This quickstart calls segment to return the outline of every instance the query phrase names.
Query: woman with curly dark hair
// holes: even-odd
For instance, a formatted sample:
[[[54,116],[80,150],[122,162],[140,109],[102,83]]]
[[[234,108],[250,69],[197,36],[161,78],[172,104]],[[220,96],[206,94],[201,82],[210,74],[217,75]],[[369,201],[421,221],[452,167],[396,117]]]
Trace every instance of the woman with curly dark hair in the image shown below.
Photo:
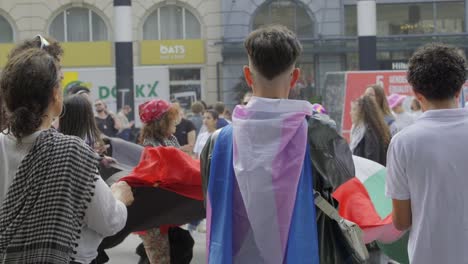
[[[352,103],[351,114],[353,124],[351,132],[351,140],[350,147],[354,155],[369,159],[379,163],[385,166],[386,164],[386,153],[391,137],[390,130],[384,121],[383,114],[380,110],[375,100],[370,96],[365,95]]]

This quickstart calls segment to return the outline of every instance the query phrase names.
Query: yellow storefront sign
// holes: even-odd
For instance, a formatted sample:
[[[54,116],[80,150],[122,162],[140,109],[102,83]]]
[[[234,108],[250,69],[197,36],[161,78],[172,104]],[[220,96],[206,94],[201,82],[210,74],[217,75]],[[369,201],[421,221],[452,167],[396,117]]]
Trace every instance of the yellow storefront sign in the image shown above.
[[[103,42],[66,42],[60,43],[64,51],[64,54],[61,63],[62,67],[96,67],[113,66],[113,55],[112,50],[113,43],[111,42],[101,41]],[[6,44],[0,44],[0,69],[7,63],[7,56],[14,47],[14,43],[10,43]]]
[[[205,49],[204,40],[164,40],[160,41],[141,41],[141,65],[163,65],[186,64],[205,64]]]

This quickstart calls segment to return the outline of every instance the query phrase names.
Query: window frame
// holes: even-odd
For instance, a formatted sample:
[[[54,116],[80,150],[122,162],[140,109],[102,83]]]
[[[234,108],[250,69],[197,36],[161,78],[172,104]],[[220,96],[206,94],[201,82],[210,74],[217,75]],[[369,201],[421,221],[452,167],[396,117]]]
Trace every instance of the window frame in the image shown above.
[[[52,24],[56,21],[60,15],[63,15],[63,18],[64,38],[63,42],[89,42],[106,41],[110,41],[110,28],[106,20],[102,15],[95,11],[91,8],[84,6],[74,6],[63,9],[59,12],[57,12],[51,21],[48,26],[48,34],[51,35],[50,29]],[[87,9],[89,33],[88,34],[88,40],[70,41],[68,39],[68,28],[67,24],[68,22],[67,15],[67,11],[75,8],[82,9]],[[100,18],[106,27],[106,35],[105,40],[93,40],[93,14]]]
[[[203,39],[202,24],[198,16],[188,8],[184,6],[176,4],[169,4],[163,5],[157,7],[151,12],[146,16],[141,27],[142,33],[142,39],[145,41],[155,40],[159,41],[164,40],[182,40],[193,39],[193,38],[187,38],[186,23],[186,12],[191,13],[196,19],[198,23],[200,29],[200,33],[199,38],[194,38],[196,39]],[[174,6],[182,9],[182,38],[174,39],[162,39],[161,34],[162,36],[161,23],[161,8],[169,6]],[[144,29],[147,22],[149,18],[156,14],[157,16],[157,26],[158,38],[156,39],[146,38],[145,36],[146,34]]]
[[[318,24],[317,21],[307,5],[301,1],[297,0],[288,0],[295,5],[294,13],[295,11],[294,29],[292,29],[296,34],[300,34],[297,32],[298,28],[297,13],[298,9],[303,9],[308,16],[310,21],[312,25],[311,28],[312,31],[310,36],[314,37],[318,35],[317,28]],[[266,8],[266,12],[270,24],[272,20],[271,7],[275,0],[268,0],[258,6],[251,17],[250,26],[250,30],[255,30],[255,20],[258,15],[263,8]],[[301,39],[307,39],[311,37],[297,36]],[[268,25],[269,24],[264,24],[261,26]]]
[[[0,44],[4,44],[13,43],[16,41],[16,32],[15,23],[14,25],[13,20],[10,19],[7,14],[2,12],[2,10],[0,10],[0,17],[5,20],[7,24],[8,24],[10,28],[12,33],[11,38],[11,42],[0,42]]]

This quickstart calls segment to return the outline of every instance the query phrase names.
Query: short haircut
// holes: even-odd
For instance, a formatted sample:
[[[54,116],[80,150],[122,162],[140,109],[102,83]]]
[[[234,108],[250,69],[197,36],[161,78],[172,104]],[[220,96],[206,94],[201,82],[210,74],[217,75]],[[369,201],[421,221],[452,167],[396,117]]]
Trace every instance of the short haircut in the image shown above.
[[[245,48],[252,64],[259,73],[268,80],[272,80],[277,76],[285,72],[289,68],[295,64],[302,51],[302,47],[295,34],[284,26],[275,25],[271,26],[263,27],[252,32],[247,38],[244,43]]]
[[[41,46],[41,40],[37,35],[36,37],[24,41],[13,48],[8,57],[10,59],[25,50],[33,48],[40,48]],[[49,43],[49,45],[42,48],[57,61],[60,61],[61,57],[62,57],[64,52],[58,41],[51,37],[44,37]]]
[[[457,48],[447,45],[435,43],[430,43],[418,49],[409,60],[409,65],[407,75],[408,82],[412,85],[414,91],[421,94],[426,98],[430,100],[444,100],[453,98],[460,90],[466,79],[466,63],[465,59]]]
[[[199,114],[203,112],[205,108],[204,107],[202,103],[198,101],[194,102],[191,106],[191,111],[195,114]]]
[[[222,115],[224,113],[225,107],[224,103],[222,102],[216,102],[213,108],[214,108],[215,111],[219,113],[218,114]]]
[[[217,112],[213,110],[208,110],[204,113],[209,113],[211,115],[214,120],[218,120],[219,119],[219,115],[218,112]]]

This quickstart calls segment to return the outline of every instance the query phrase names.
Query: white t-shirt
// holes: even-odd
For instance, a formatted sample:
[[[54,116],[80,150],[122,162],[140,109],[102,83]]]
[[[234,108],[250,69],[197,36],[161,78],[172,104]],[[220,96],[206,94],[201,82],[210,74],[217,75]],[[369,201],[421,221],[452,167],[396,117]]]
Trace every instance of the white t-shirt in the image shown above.
[[[100,178],[95,184],[95,190],[93,198],[86,211],[85,216],[84,223],[76,251],[77,252],[74,256],[76,262],[83,263],[89,263],[97,257],[97,249],[104,237],[114,235],[124,227],[127,219],[127,210],[125,205],[121,202],[115,199],[106,183]],[[30,151],[41,131],[40,131],[22,139],[22,144],[18,145],[15,137],[0,133],[0,205],[2,204],[7,194],[8,189],[11,184],[22,161]]]
[[[393,137],[388,150],[387,163],[386,195],[392,199],[403,200],[411,200],[412,216],[412,223],[408,248],[410,263],[415,264],[440,263],[468,263],[468,131],[468,109],[448,109],[446,110],[433,110],[425,112],[415,123]]]
[[[194,152],[197,158],[199,158],[202,151],[207,142],[207,141],[212,134],[213,133],[207,132],[203,132],[198,135],[194,148],[193,152]]]
[[[400,131],[409,126],[413,124],[415,120],[414,116],[407,112],[402,112],[404,113],[396,114],[396,113],[394,114],[395,118],[395,124],[397,127],[398,131]]]

